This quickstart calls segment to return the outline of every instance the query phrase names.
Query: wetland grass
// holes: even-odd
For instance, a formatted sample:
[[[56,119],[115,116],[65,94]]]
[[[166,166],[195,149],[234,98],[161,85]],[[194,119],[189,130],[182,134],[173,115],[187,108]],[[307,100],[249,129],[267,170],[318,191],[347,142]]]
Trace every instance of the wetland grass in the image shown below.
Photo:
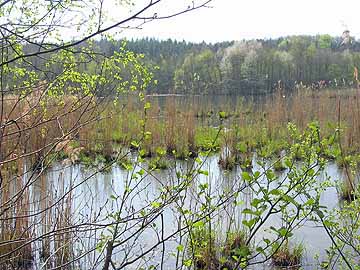
[[[359,192],[359,188],[358,181],[354,180],[356,179],[353,172],[348,170],[347,168],[344,168],[344,174],[343,172],[344,177],[342,182],[339,183],[338,188],[338,192],[340,200],[341,200],[349,202],[354,201],[357,197],[358,199]]]
[[[24,127],[40,123],[28,131],[28,141],[24,139],[22,152],[31,153],[30,157],[35,168],[41,169],[43,159],[53,142],[71,141],[72,151],[67,145],[57,151],[58,155],[54,160],[68,159],[90,165],[96,161],[111,162],[120,149],[128,148],[134,150],[133,141],[141,141],[141,146],[147,157],[155,157],[157,147],[165,148],[168,155],[180,159],[196,157],[200,151],[208,150],[217,151],[228,148],[231,154],[221,154],[220,166],[229,170],[236,164],[249,163],[246,156],[250,152],[255,152],[263,158],[275,158],[281,151],[286,150],[291,142],[287,129],[287,122],[294,122],[301,131],[310,122],[316,119],[321,126],[321,138],[330,138],[336,126],[338,115],[333,109],[340,100],[341,108],[340,118],[342,130],[341,141],[345,153],[356,153],[360,148],[360,108],[358,95],[346,96],[335,91],[314,92],[302,88],[286,96],[280,88],[275,95],[267,99],[260,105],[239,99],[235,108],[227,104],[216,105],[207,103],[201,105],[201,101],[177,102],[175,97],[167,97],[162,107],[155,101],[146,113],[145,122],[143,127],[144,111],[142,106],[134,102],[130,97],[125,105],[111,103],[104,106],[92,107],[92,100],[87,101],[87,106],[75,107],[80,102],[74,97],[68,96],[62,103],[54,101],[51,112],[39,106],[37,96],[28,97],[29,102],[25,102],[14,111],[11,111],[14,101],[9,100],[6,105],[10,117],[24,117]],[[2,153],[11,148],[17,133],[8,134],[8,140],[2,145]],[[334,147],[334,151],[324,151],[325,158],[338,160],[341,165],[338,152]],[[223,120],[224,130],[218,134],[219,112],[226,110]],[[29,104],[39,108],[32,114],[26,114],[30,109]],[[143,129],[150,135],[142,138]],[[246,155],[240,148],[246,145]],[[8,132],[14,131],[16,127],[9,127]],[[70,111],[66,116],[61,112]]]
[[[235,109],[229,105],[223,104],[220,108],[208,103],[202,104],[198,102],[190,101],[186,103],[177,101],[175,97],[167,97],[162,108],[156,101],[147,112],[145,130],[151,135],[142,141],[143,156],[154,158],[158,147],[165,148],[168,155],[178,159],[196,157],[199,151],[210,150],[218,152],[221,148],[219,166],[230,171],[237,164],[249,165],[249,152],[255,152],[260,156],[267,159],[276,157],[283,151],[287,151],[292,143],[287,128],[289,122],[295,123],[301,132],[310,121],[317,120],[321,128],[321,137],[330,139],[337,125],[337,114],[333,109],[340,99],[342,108],[341,112],[342,134],[341,139],[345,153],[351,154],[360,149],[360,137],[356,128],[360,123],[360,112],[357,95],[347,99],[337,91],[326,91],[315,93],[306,89],[300,89],[284,97],[280,89],[272,98],[267,99],[261,106],[250,102],[246,103],[242,100],[238,101]],[[85,161],[88,163],[98,155],[106,157],[117,151],[116,145],[135,150],[131,144],[133,140],[141,140],[141,120],[144,115],[141,107],[132,101],[122,107],[112,105],[104,110],[104,116],[108,121],[87,126],[89,133],[79,135],[80,145],[85,153]],[[338,150],[334,147],[324,150],[323,158],[338,160],[341,166]],[[218,115],[221,110],[226,110],[223,126],[227,132],[221,131],[217,140],[218,126]],[[225,148],[230,149],[230,154],[223,154]],[[240,149],[244,144],[247,148],[245,153]],[[297,153],[297,159],[302,160],[301,153]],[[111,117],[106,118],[110,113]]]
[[[195,269],[199,270],[226,269],[230,270],[235,269],[239,266],[239,262],[245,262],[247,257],[251,254],[250,247],[246,245],[247,234],[242,231],[230,231],[226,233],[226,238],[222,241],[218,240],[218,232],[214,231],[210,232],[204,228],[196,229],[191,232],[191,240],[188,253],[195,258]]]
[[[295,245],[292,248],[287,242],[283,244],[282,244],[272,256],[272,263],[276,268],[283,269],[300,269],[301,265],[301,261],[303,257],[304,253],[305,250],[303,245],[299,244]]]

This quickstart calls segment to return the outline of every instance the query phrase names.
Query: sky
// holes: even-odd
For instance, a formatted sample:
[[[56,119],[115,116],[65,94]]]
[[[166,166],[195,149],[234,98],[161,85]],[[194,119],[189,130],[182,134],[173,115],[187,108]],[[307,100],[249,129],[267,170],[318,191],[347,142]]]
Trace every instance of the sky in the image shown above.
[[[307,34],[311,35],[324,34],[330,34],[334,36],[340,36],[345,29],[349,29],[353,37],[360,38],[360,0],[236,0],[213,0],[211,4],[212,8],[204,8],[170,19],[153,21],[144,25],[141,30],[126,30],[121,33],[122,37],[132,38],[153,37],[160,39],[165,39],[169,38],[197,42],[205,41],[212,42],[260,38],[275,38],[281,36]],[[187,5],[192,1],[182,0],[166,0],[155,10],[150,12],[155,12],[160,16]],[[137,3],[141,5],[141,1]]]

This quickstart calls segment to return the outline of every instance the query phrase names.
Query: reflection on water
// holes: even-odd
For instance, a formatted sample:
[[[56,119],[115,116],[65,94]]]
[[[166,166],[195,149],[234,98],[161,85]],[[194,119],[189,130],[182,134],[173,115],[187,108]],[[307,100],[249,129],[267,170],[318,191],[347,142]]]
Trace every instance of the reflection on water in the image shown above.
[[[41,181],[46,181],[46,188],[42,185],[32,190],[32,199],[34,203],[34,210],[44,209],[61,198],[63,194],[71,190],[71,207],[73,225],[87,223],[93,223],[93,230],[78,230],[75,242],[74,253],[81,254],[87,250],[94,249],[101,238],[99,231],[94,229],[102,229],[99,225],[111,222],[109,215],[115,213],[121,209],[121,217],[130,221],[122,223],[119,229],[120,239],[126,239],[142,226],[137,223],[135,216],[144,208],[149,207],[154,200],[158,200],[162,193],[168,187],[181,184],[176,172],[186,172],[192,168],[193,162],[177,162],[175,168],[164,171],[147,174],[141,179],[132,179],[133,172],[125,171],[114,165],[107,173],[96,173],[92,170],[78,165],[69,166],[64,168],[59,164],[50,169],[47,174]],[[219,208],[214,215],[213,223],[216,230],[224,233],[230,229],[238,229],[242,228],[243,215],[241,211],[248,206],[254,195],[241,178],[241,172],[240,167],[231,172],[225,172],[219,169],[217,156],[210,156],[203,165],[202,170],[208,171],[208,175],[202,174],[193,179],[191,187],[181,193],[181,198],[166,206],[162,214],[153,220],[151,226],[140,230],[139,236],[126,241],[119,249],[119,253],[115,255],[115,260],[121,264],[126,260],[130,260],[157,243],[160,230],[167,236],[178,230],[180,217],[178,207],[184,207],[194,212],[198,211],[204,201],[199,195],[199,185],[207,183],[210,196],[215,200],[235,190],[242,190],[241,194],[237,201],[243,201],[235,204],[233,199]],[[312,221],[306,221],[294,234],[295,241],[303,243],[306,248],[306,256],[304,269],[311,269],[316,262],[313,258],[315,254],[319,254],[320,260],[325,257],[325,249],[329,247],[330,242],[323,228],[316,226]],[[177,234],[167,240],[165,246],[161,245],[148,254],[151,260],[144,262],[144,266],[158,263],[165,248],[165,269],[175,269],[176,259],[174,253],[181,240],[182,245],[186,240],[180,239]],[[79,264],[84,270],[95,264],[95,269],[101,268],[101,251],[86,254],[82,257]],[[318,176],[318,181],[324,181],[329,177],[334,180],[341,179],[342,173],[335,164],[328,164],[325,170]],[[255,241],[259,241],[264,237],[271,237],[267,229],[271,226],[281,226],[281,220],[278,215],[273,215],[266,223],[265,227],[257,232]],[[338,199],[335,188],[329,188],[322,194],[321,203],[331,208],[337,207]],[[264,171],[253,158],[253,171]],[[269,265],[257,265],[251,269],[267,269]],[[134,168],[134,172],[142,170],[142,164]],[[286,171],[278,174],[279,179],[286,176]],[[37,249],[41,250],[44,244],[39,241]],[[142,266],[140,261],[135,267]],[[35,265],[36,270],[42,265]],[[43,226],[42,230],[50,229]],[[40,261],[39,254],[36,258]]]

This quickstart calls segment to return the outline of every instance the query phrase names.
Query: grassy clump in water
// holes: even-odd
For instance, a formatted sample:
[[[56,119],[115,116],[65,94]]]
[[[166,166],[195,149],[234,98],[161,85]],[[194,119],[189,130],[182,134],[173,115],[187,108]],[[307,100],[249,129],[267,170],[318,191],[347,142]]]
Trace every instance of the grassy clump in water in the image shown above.
[[[191,239],[189,247],[189,253],[195,257],[194,264],[196,270],[235,269],[236,266],[245,266],[248,257],[251,253],[249,246],[246,245],[247,236],[245,232],[241,231],[228,232],[225,241],[222,243],[217,243],[216,238],[216,234],[214,231],[210,233],[205,227],[194,229],[191,233]]]
[[[189,254],[195,258],[193,262],[196,270],[203,270],[207,269],[212,270],[218,269],[220,265],[220,261],[217,257],[217,251],[215,247],[215,236],[214,232],[211,232],[203,227],[201,228],[196,228],[191,231],[189,249]]]
[[[354,200],[359,197],[358,196],[359,190],[355,190],[358,189],[360,189],[356,187],[356,185],[353,181],[353,180],[346,179],[341,183],[339,184],[338,191],[339,196],[341,200],[347,201],[349,202]],[[353,182],[350,182],[351,181]]]
[[[286,167],[281,159],[278,159],[273,165],[273,167],[274,171],[278,172],[282,172],[282,171],[286,170]]]
[[[148,166],[150,170],[164,170],[168,169],[171,165],[169,161],[163,158],[162,158],[157,157],[150,160]]]
[[[235,265],[237,265],[239,261],[245,263],[247,258],[251,253],[250,247],[246,244],[247,236],[244,231],[237,231],[233,232],[228,232],[226,240],[224,246],[222,250],[222,257],[220,260],[223,265],[224,270],[224,266],[229,269],[234,269]]]
[[[305,250],[303,245],[302,244],[298,244],[291,248],[287,242],[280,247],[279,247],[272,257],[272,264],[277,267],[292,267],[292,269],[297,269],[293,267],[300,267],[302,258],[303,258],[304,252]]]
[[[211,151],[215,152],[219,151],[221,145],[220,144],[219,134],[220,136],[218,128],[201,126],[196,128],[195,137],[195,147],[203,151],[211,150]]]
[[[236,160],[234,156],[230,154],[228,155],[220,155],[220,157],[218,163],[221,169],[229,171],[233,170],[236,166]]]

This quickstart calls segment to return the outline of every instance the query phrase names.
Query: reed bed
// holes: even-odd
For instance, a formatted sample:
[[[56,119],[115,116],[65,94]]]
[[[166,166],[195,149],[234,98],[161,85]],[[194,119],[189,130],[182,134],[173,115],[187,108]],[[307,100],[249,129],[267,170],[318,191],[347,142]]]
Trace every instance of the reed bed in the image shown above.
[[[355,154],[360,148],[360,94],[354,90],[343,90],[335,91],[298,89],[288,94],[280,88],[275,94],[258,103],[238,98],[236,102],[230,97],[227,102],[219,104],[206,102],[202,103],[200,98],[184,101],[172,96],[167,97],[161,102],[155,101],[145,113],[142,103],[136,102],[132,96],[125,98],[123,103],[100,102],[94,98],[80,102],[78,97],[65,97],[60,103],[57,99],[46,103],[51,105],[51,110],[41,106],[41,98],[35,95],[23,99],[9,98],[5,105],[6,119],[20,119],[15,123],[9,121],[1,147],[2,164],[24,156],[29,157],[34,168],[40,169],[44,162],[44,157],[53,150],[54,145],[62,144],[62,147],[56,147],[55,155],[51,155],[46,161],[52,162],[69,158],[91,165],[97,161],[110,162],[114,160],[121,149],[134,147],[133,141],[140,142],[144,156],[152,157],[156,155],[158,149],[164,149],[167,154],[180,159],[197,156],[198,152],[212,148],[227,148],[232,154],[228,157],[239,162],[242,150],[264,152],[264,156],[277,156],[281,150],[285,150],[290,142],[287,130],[287,123],[294,122],[301,132],[310,122],[317,121],[321,128],[323,138],[330,137],[339,126],[342,150],[347,154]],[[330,158],[339,158],[334,145],[334,153],[325,153]],[[224,111],[226,116],[220,122],[218,114]],[[220,126],[222,130],[220,136],[216,137]]]
[[[271,147],[274,157],[290,143],[287,131],[287,123],[294,122],[301,132],[310,122],[317,121],[321,128],[321,136],[325,138],[331,136],[336,128],[340,127],[342,148],[347,153],[354,153],[360,149],[360,117],[359,94],[352,90],[345,90],[348,94],[338,91],[329,91],[313,92],[315,90],[299,89],[287,95],[280,88],[277,93],[269,97],[265,101],[260,103],[250,102],[238,99],[235,106],[233,99],[226,104],[201,104],[201,99],[190,99],[186,102],[177,100],[176,97],[168,96],[161,104],[155,100],[145,114],[142,103],[136,103],[132,97],[128,97],[123,104],[111,104],[83,113],[80,109],[66,117],[71,120],[60,125],[66,130],[71,130],[77,119],[81,118],[87,124],[75,129],[70,141],[73,148],[82,148],[82,157],[90,162],[95,160],[96,156],[101,156],[103,161],[111,161],[119,150],[123,148],[131,148],[133,141],[142,142],[142,148],[145,152],[145,156],[154,156],[159,148],[164,149],[168,154],[178,158],[185,158],[190,155],[196,156],[198,152],[211,147],[209,142],[215,139],[218,130],[221,123],[223,131],[218,139],[214,142],[219,148],[224,147],[231,148],[235,155],[239,155],[238,150],[239,144],[246,145],[247,151],[252,151]],[[36,149],[46,149],[46,145],[60,137],[59,123],[54,123],[33,131],[34,136],[31,145]],[[223,110],[227,116],[220,122],[218,115]],[[35,136],[42,132],[47,140],[42,140],[40,136]],[[68,153],[61,153],[66,157]],[[145,131],[149,136],[144,136]]]
[[[54,161],[68,159],[75,161],[80,148],[76,146],[79,142],[79,130],[84,126],[93,122],[100,108],[95,106],[92,98],[82,98],[74,96],[66,96],[62,98],[51,98],[43,94],[46,86],[40,86],[28,95],[6,95],[1,104],[1,112],[0,169],[0,269],[29,269],[34,261],[37,251],[35,240],[39,236],[38,231],[39,224],[44,224],[43,235],[50,234],[48,226],[53,217],[53,206],[45,205],[43,209],[34,209],[35,202],[30,199],[36,186],[40,186],[43,194],[48,190],[44,176],[48,168]],[[51,246],[48,236],[43,236],[42,241],[44,258],[50,254]],[[68,216],[69,206],[64,206],[59,212],[59,216]],[[61,237],[66,237],[57,244],[70,240],[62,232]],[[69,252],[62,252],[62,258],[68,259]],[[65,225],[65,221],[61,219],[56,223]],[[35,220],[41,215],[41,220]]]

